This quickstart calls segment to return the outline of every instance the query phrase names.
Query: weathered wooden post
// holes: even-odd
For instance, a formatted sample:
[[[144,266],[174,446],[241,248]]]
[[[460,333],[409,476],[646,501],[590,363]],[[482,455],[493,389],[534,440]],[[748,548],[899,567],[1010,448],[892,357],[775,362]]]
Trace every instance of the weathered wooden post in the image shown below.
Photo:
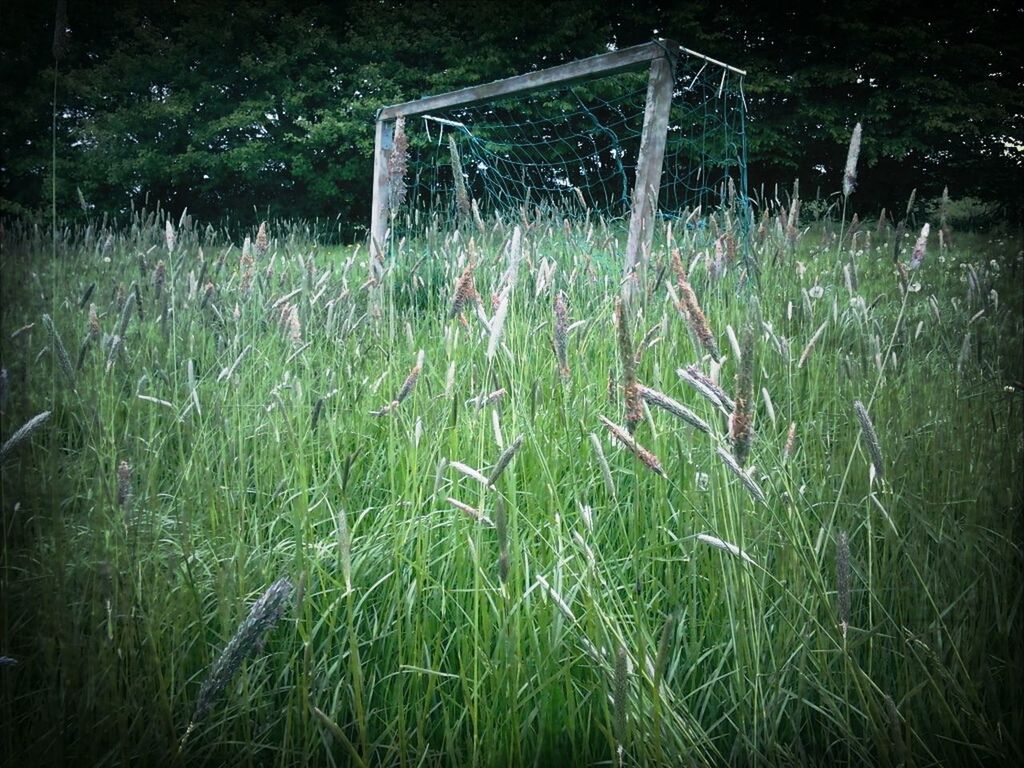
[[[389,196],[388,161],[393,150],[395,120],[384,118],[378,113],[375,132],[374,162],[373,171],[371,223],[369,237],[369,245],[371,277],[379,281],[383,268],[385,258],[389,219]]]
[[[674,76],[678,44],[665,40],[657,40],[664,53],[651,59],[643,125],[631,206],[631,214],[625,258],[622,288],[623,299],[628,303],[636,291],[650,252],[661,184],[669,118],[673,96]]]

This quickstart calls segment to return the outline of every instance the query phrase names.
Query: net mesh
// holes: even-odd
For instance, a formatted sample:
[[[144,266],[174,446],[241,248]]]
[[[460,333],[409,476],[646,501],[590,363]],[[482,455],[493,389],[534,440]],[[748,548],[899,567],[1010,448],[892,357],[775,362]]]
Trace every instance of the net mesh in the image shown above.
[[[545,213],[571,218],[597,214],[612,219],[628,217],[642,135],[648,76],[646,69],[506,98],[481,105],[455,108],[406,119],[401,130],[408,145],[408,160],[399,196],[402,205],[392,208],[392,235],[403,235],[429,223],[478,214],[482,217]],[[699,207],[704,214],[746,198],[745,104],[741,74],[680,50],[677,60],[659,202],[660,215],[670,218],[685,217]]]

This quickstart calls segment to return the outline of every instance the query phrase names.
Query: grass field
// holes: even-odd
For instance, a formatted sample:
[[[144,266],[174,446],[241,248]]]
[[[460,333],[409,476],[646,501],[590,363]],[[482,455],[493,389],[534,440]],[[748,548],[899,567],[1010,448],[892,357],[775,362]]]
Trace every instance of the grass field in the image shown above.
[[[618,321],[622,232],[599,222],[496,221],[402,241],[379,286],[368,284],[366,250],[316,248],[302,227],[274,227],[250,248],[188,221],[138,213],[123,228],[68,228],[59,233],[54,261],[50,233],[7,221],[2,238],[0,356],[6,369],[2,431],[2,592],[0,697],[3,764],[148,765],[1008,765],[1023,760],[1021,478],[1024,444],[1022,257],[1018,236],[932,235],[919,270],[893,266],[911,262],[919,227],[814,225],[788,234],[773,217],[752,238],[757,282],[708,228],[659,227],[647,273]],[[676,305],[692,292],[704,310],[721,363],[700,342],[699,316]],[[718,385],[703,390],[676,372],[690,365]],[[46,411],[29,436],[12,439],[20,425]],[[672,269],[677,247],[688,276]]]

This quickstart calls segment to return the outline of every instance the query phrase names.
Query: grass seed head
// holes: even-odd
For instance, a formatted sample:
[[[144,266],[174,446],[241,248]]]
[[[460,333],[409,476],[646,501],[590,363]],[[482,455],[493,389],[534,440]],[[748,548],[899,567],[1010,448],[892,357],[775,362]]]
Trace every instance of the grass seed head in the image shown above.
[[[176,243],[176,234],[172,222],[168,219],[165,225],[165,243],[168,253],[169,254],[173,254]]]
[[[163,260],[158,260],[157,264],[154,270],[153,280],[156,296],[158,299],[161,297],[166,280],[166,267]]]
[[[243,246],[239,265],[239,269],[241,276],[240,289],[243,295],[248,296],[251,291],[252,286],[255,275],[255,260],[252,254],[252,248],[250,240],[246,236]]]
[[[400,116],[394,121],[393,148],[387,163],[387,187],[389,191],[389,206],[392,214],[404,203],[406,196],[406,185],[405,180],[409,158],[409,143],[405,128],[405,118]]]
[[[883,456],[879,440],[868,411],[861,401],[855,400],[854,406],[861,428],[862,437],[869,452],[875,475],[880,478],[884,476],[884,465]]]
[[[678,308],[683,315],[695,337],[702,348],[716,360],[721,359],[717,343],[706,316],[702,310],[695,292],[687,276],[677,249],[673,254],[673,265],[677,281],[677,285],[680,301]]]
[[[284,615],[294,591],[292,583],[286,578],[282,578],[272,584],[253,605],[246,619],[240,624],[232,638],[211,667],[201,687],[196,706],[189,727],[189,731],[207,716],[238,671],[245,659],[262,652],[266,636]]]
[[[288,305],[287,326],[287,331],[289,340],[294,347],[298,348],[302,346],[302,328],[299,316],[297,304]]]
[[[696,365],[690,364],[684,369],[677,369],[677,374],[707,400],[716,407],[726,413],[730,412],[734,407],[734,400],[711,378],[705,375]]]
[[[855,188],[857,179],[857,167],[860,150],[862,129],[861,123],[858,122],[855,126],[852,133],[846,163],[843,180],[843,193],[844,197],[848,198]]]
[[[829,322],[826,319],[818,328],[812,336],[805,347],[799,359],[797,368],[802,368],[810,357],[818,341],[824,332]]]
[[[488,484],[493,485],[504,471],[524,443],[525,435],[520,434],[505,449],[499,457],[492,470],[488,479]]]
[[[716,450],[716,454],[729,470],[739,478],[754,500],[763,503],[767,503],[767,499],[762,488],[751,476],[750,472],[745,470],[739,465],[734,457],[726,450],[720,446]]]
[[[418,353],[416,362],[395,397],[395,403],[400,404],[411,394],[421,373],[424,360],[424,350],[420,349]]]
[[[472,215],[472,207],[465,182],[460,155],[454,134],[449,134],[449,154],[455,187],[457,207],[460,215],[467,218]]]
[[[646,466],[657,475],[663,477],[667,476],[658,458],[650,451],[638,443],[630,433],[618,426],[602,415],[598,417],[606,427],[619,442],[628,449]]]
[[[796,433],[797,425],[795,421],[792,421],[789,427],[783,450],[783,462],[786,463],[792,458],[795,447]]]
[[[31,418],[0,446],[0,462],[30,438],[32,434],[38,430],[50,417],[51,411],[44,411]]]
[[[462,313],[467,304],[475,303],[479,301],[479,294],[476,289],[473,274],[475,266],[474,262],[470,260],[458,280],[456,286],[452,305],[448,313],[449,318],[454,318]]]
[[[69,385],[74,389],[75,385],[75,372],[68,353],[62,339],[53,322],[52,317],[48,314],[44,314],[42,320],[51,338],[51,342],[58,360],[58,364]]]
[[[126,514],[130,513],[132,506],[134,497],[132,481],[132,473],[130,465],[127,460],[121,460],[117,469],[117,504]]]
[[[923,263],[925,256],[928,238],[930,231],[930,223],[925,223],[916,242],[909,262],[907,266],[911,270],[918,270]]]
[[[131,311],[133,307],[132,294],[139,289],[134,281],[127,292],[122,295],[119,305],[120,309],[120,315],[116,335],[124,339],[131,319]]]
[[[315,402],[311,415],[311,432],[315,432],[324,407],[325,397],[319,397]]]
[[[256,256],[261,258],[265,256],[269,249],[269,240],[266,221],[262,221],[260,225],[256,237],[254,247],[256,254]]]
[[[653,679],[655,688],[657,688],[663,678],[666,669],[671,648],[671,642],[675,632],[677,621],[677,617],[674,612],[669,614],[662,629],[659,641],[659,645],[654,667]]]
[[[643,385],[638,385],[639,392],[644,401],[660,408],[673,415],[684,422],[707,434],[711,433],[710,425],[690,409],[663,393]]]

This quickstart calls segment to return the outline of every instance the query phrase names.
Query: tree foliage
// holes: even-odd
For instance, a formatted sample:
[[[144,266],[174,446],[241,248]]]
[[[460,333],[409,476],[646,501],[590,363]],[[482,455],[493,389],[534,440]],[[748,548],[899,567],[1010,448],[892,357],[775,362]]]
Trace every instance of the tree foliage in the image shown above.
[[[1023,19],[1020,9],[995,7],[986,14],[964,5],[918,7],[871,0],[823,4],[813,12],[698,2],[659,8],[624,2],[613,11],[582,0],[503,2],[363,0],[338,4],[260,0],[244,3],[190,0],[131,0],[115,5],[69,1],[70,43],[57,75],[57,194],[62,214],[76,214],[80,189],[90,212],[119,213],[146,196],[205,219],[254,220],[269,215],[334,218],[356,229],[367,219],[374,113],[385,104],[500,77],[664,35],[745,68],[752,186],[803,180],[805,191],[819,185],[824,195],[837,190],[850,129],[859,119],[865,127],[858,206],[894,205],[913,186],[936,195],[947,183],[954,195],[1020,200],[1022,124],[1016,100],[1021,84],[1021,44],[1009,31]],[[49,199],[51,102],[54,93],[53,8],[21,1],[5,4],[0,74],[5,92],[0,102],[0,211],[31,212]]]

